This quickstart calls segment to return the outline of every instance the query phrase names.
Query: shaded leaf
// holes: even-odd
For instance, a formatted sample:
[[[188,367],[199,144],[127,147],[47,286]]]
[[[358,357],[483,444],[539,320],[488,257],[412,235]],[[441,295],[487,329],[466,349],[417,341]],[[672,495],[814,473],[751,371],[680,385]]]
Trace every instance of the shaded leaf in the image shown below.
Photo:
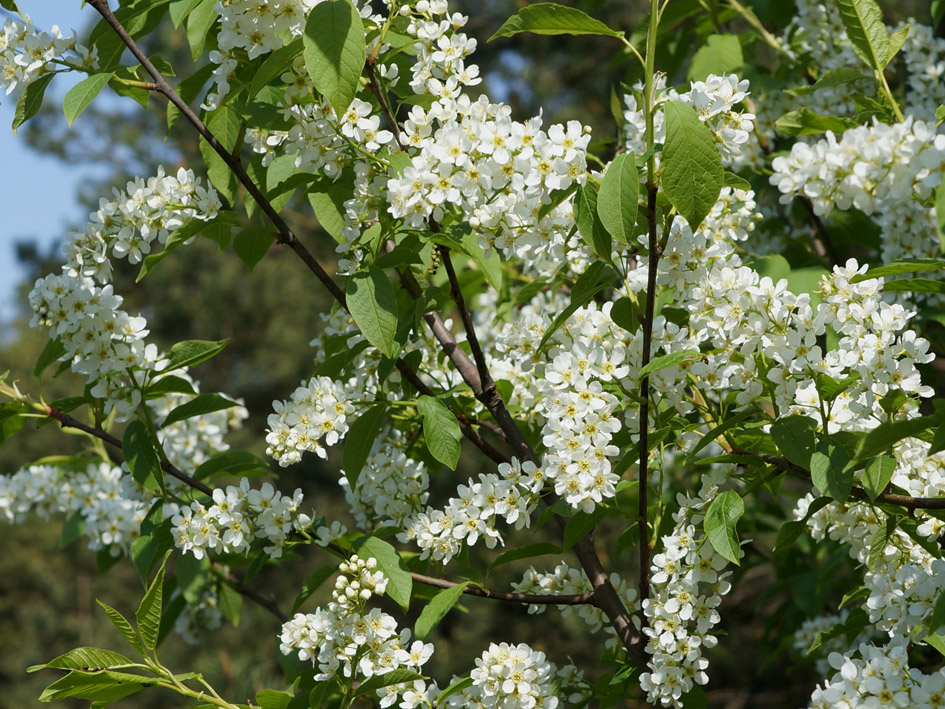
[[[666,136],[661,158],[662,174],[662,186],[668,199],[695,231],[715,204],[724,183],[724,171],[718,146],[712,133],[699,119],[693,108],[679,101],[669,101],[664,106]]]

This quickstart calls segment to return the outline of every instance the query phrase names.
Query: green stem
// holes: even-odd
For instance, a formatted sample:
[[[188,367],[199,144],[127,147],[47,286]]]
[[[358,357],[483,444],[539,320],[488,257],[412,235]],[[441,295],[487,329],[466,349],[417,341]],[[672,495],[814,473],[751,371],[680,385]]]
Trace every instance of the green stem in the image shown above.
[[[904,116],[896,100],[893,95],[886,79],[885,74],[881,69],[875,72],[876,79],[884,96],[890,105],[896,118],[897,122],[904,122]]]

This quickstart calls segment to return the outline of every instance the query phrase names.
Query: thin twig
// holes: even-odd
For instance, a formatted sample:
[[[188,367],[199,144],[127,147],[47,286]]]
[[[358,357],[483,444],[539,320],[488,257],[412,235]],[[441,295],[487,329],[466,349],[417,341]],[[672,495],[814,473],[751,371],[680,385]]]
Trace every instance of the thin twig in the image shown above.
[[[267,610],[276,617],[284,624],[289,618],[279,606],[274,597],[266,597],[248,586],[241,580],[237,578],[227,569],[217,562],[213,562],[213,567],[216,573],[234,588],[237,592],[256,603]]]
[[[122,451],[122,443],[119,439],[102,429],[85,424],[59,410],[47,407],[46,412],[49,417],[58,421],[62,427],[75,428],[95,437]],[[213,490],[180,470],[167,461],[161,462],[161,467],[165,472],[189,486],[212,497]]]
[[[398,145],[402,145],[400,128],[395,115],[392,110],[386,93],[380,85],[375,72],[375,59],[369,56],[365,64],[365,68],[369,82],[368,86],[377,99],[387,119],[396,138]]]
[[[495,591],[471,585],[463,589],[463,594],[521,604],[540,605],[586,605],[595,603],[593,591],[581,594],[558,595],[552,594],[531,594]],[[415,582],[439,588],[446,589],[456,587],[461,583],[415,573],[411,573],[411,577]]]

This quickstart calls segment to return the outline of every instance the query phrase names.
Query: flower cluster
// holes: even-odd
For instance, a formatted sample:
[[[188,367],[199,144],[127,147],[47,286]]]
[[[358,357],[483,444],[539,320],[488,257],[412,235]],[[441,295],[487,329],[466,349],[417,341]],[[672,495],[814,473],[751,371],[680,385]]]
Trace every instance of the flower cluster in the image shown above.
[[[776,157],[772,163],[773,174],[769,180],[783,193],[782,202],[787,204],[798,194],[810,199],[816,213],[822,216],[829,214],[834,208],[843,210],[855,207],[869,215],[888,204],[911,200],[914,195],[921,200],[927,199],[942,180],[945,164],[945,135],[936,135],[934,127],[924,122],[907,117],[903,123],[889,125],[878,122],[846,131],[838,138],[828,130],[825,139],[813,144],[795,143],[789,156]]]
[[[396,619],[378,609],[368,609],[365,604],[374,596],[384,594],[389,579],[377,568],[376,558],[363,559],[355,555],[339,565],[340,574],[332,593],[332,601],[312,614],[298,613],[282,627],[280,650],[285,655],[296,653],[301,661],[311,661],[317,669],[316,680],[327,680],[336,677],[367,679],[399,669],[419,671],[433,654],[433,644],[410,640],[410,629],[398,630]],[[406,695],[400,707],[414,707],[426,694],[426,687],[420,682],[385,687],[381,694],[383,707],[393,705],[399,691]],[[417,703],[410,703],[410,697],[417,697]]]
[[[274,412],[268,417],[267,454],[276,459],[283,468],[299,461],[303,452],[313,452],[324,459],[328,453],[321,444],[322,439],[331,447],[348,431],[347,417],[353,413],[354,409],[344,388],[327,377],[319,376],[303,382],[293,393],[289,401],[274,401]]]
[[[714,647],[718,639],[709,632],[721,620],[717,608],[730,589],[729,572],[720,573],[728,562],[698,533],[706,509],[719,492],[719,486],[726,481],[726,474],[714,471],[703,476],[701,489],[696,496],[678,495],[680,508],[673,516],[675,525],[672,533],[661,539],[663,551],[653,556],[651,567],[650,597],[643,602],[643,610],[648,622],[642,631],[647,638],[646,652],[651,656],[647,671],[640,676],[641,687],[647,692],[648,701],[661,703],[665,706],[679,706],[680,697],[697,684],[706,685],[708,660],[703,656],[703,650]]]
[[[419,94],[430,94],[443,99],[456,99],[465,87],[480,84],[478,65],[466,64],[465,59],[475,51],[478,41],[457,31],[466,25],[468,18],[459,13],[448,14],[448,3],[444,0],[421,0],[416,3],[407,33],[417,39],[412,48],[418,53],[412,67],[411,87]]]
[[[498,465],[498,474],[480,474],[478,483],[469,479],[466,485],[459,485],[457,491],[458,497],[450,498],[444,510],[429,508],[407,521],[404,531],[397,536],[401,542],[414,541],[422,550],[421,559],[431,557],[445,564],[462,550],[463,544],[475,545],[481,536],[488,548],[493,548],[503,540],[495,524],[499,518],[518,529],[528,526],[531,512],[537,504],[538,493],[544,484],[544,473],[531,461],[521,463],[514,457],[511,462]]]
[[[67,260],[60,274],[51,274],[37,280],[28,297],[33,314],[30,325],[49,328],[51,337],[60,341],[74,372],[87,376],[93,396],[106,400],[106,410],[116,409],[119,418],[126,418],[141,402],[141,371],[159,371],[161,360],[156,346],[144,343],[147,332],[145,318],[131,316],[120,308],[122,301],[108,282],[111,274],[111,257],[124,258],[136,264],[148,253],[154,240],[164,243],[171,232],[194,219],[208,220],[218,211],[220,203],[215,191],[201,186],[192,172],[181,168],[175,176],[167,176],[160,167],[157,175],[147,181],[139,179],[128,183],[125,192],[115,191],[113,201],[103,200],[84,230],[69,233],[66,248]]]
[[[499,709],[554,709],[559,706],[559,699],[555,696],[554,683],[557,668],[546,658],[545,653],[533,649],[526,644],[493,643],[476,661],[476,666],[470,674],[472,685],[447,698],[447,707],[483,707]]]
[[[415,105],[403,125],[403,141],[412,149],[420,149],[399,177],[388,181],[389,213],[414,228],[422,227],[429,218],[440,222],[448,209],[456,209],[480,235],[480,244],[487,249],[493,246],[508,257],[518,257],[538,270],[548,270],[552,262],[563,262],[573,220],[570,199],[560,204],[539,218],[540,207],[550,203],[550,193],[584,181],[589,133],[576,121],[542,130],[539,117],[523,123],[511,120],[511,107],[490,102],[485,96],[474,102],[463,94],[454,100],[436,100],[428,110]]]
[[[209,552],[244,554],[249,551],[254,540],[261,539],[267,542],[265,552],[272,558],[280,558],[290,532],[303,530],[311,525],[313,518],[299,511],[303,498],[301,490],[297,489],[291,497],[280,493],[267,482],[259,489],[252,489],[247,478],[242,478],[238,486],[213,489],[212,504],[209,508],[197,500],[182,508],[172,517],[174,543],[183,552],[190,552],[199,560]]]
[[[10,476],[0,476],[0,518],[12,523],[22,522],[29,513],[47,520],[52,513],[79,514],[85,535],[89,537],[89,549],[96,550],[107,549],[117,556],[121,552],[130,553],[132,541],[140,535],[140,526],[151,505],[151,500],[143,498],[134,488],[134,483],[119,468],[104,464],[89,464],[83,471],[67,472],[52,465],[36,465],[25,468]]]
[[[105,399],[107,410],[115,410],[119,418],[126,418],[141,404],[141,395],[135,371],[155,370],[159,360],[157,347],[144,341],[148,332],[144,318],[131,316],[120,308],[123,299],[114,293],[111,285],[98,286],[92,278],[73,274],[64,269],[61,274],[50,274],[37,280],[29,295],[29,302],[34,314],[30,326],[49,328],[51,339],[58,339],[74,371],[87,377],[93,397]]]
[[[22,90],[45,74],[53,70],[53,61],[58,58],[78,68],[91,66],[89,51],[83,46],[78,44],[74,32],[72,38],[65,38],[57,26],[53,26],[49,33],[38,31],[32,26],[9,18],[0,29],[0,89],[9,95],[18,89]]]
[[[894,643],[884,647],[862,644],[859,648],[859,659],[833,652],[828,658],[830,665],[837,671],[834,677],[813,691],[809,705],[811,709],[834,709],[839,706],[854,709],[882,706],[907,707],[918,709],[931,709],[945,705],[945,671],[941,670],[928,674],[909,667],[907,646],[901,643]]]
[[[408,457],[404,450],[406,443],[404,434],[396,429],[390,428],[377,436],[363,468],[357,476],[353,490],[348,475],[358,471],[343,472],[340,484],[345,493],[345,497],[360,528],[367,530],[383,525],[403,526],[424,507],[429,497],[428,491],[429,477],[424,463]]]
[[[514,590],[521,593],[548,595],[566,595],[590,593],[593,589],[585,573],[581,570],[570,567],[566,562],[560,562],[551,573],[539,572],[533,567],[529,567],[521,581],[513,584]],[[565,618],[576,613],[595,633],[602,628],[607,619],[602,610],[590,604],[558,605],[557,608]],[[627,586],[626,581],[616,573],[612,573],[609,578],[618,595],[629,612],[634,613],[638,608],[636,589]],[[530,614],[544,613],[548,606],[531,604],[527,609]],[[608,625],[608,631],[613,632],[612,628]]]

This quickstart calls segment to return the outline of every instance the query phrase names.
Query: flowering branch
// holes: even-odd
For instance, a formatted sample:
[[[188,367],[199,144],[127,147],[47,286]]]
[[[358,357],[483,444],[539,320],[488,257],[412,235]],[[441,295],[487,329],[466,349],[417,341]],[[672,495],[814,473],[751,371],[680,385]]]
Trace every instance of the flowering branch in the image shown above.
[[[44,411],[46,415],[58,421],[62,427],[75,428],[101,440],[122,451],[123,446],[120,440],[103,429],[87,425],[67,414],[51,407],[45,407]],[[207,495],[212,495],[213,491],[210,487],[198,481],[181,471],[168,461],[162,459],[160,466],[165,472],[189,486]]]
[[[945,497],[925,498],[884,492],[871,499],[866,491],[858,487],[852,487],[851,496],[859,500],[886,503],[912,510],[921,509],[938,509],[945,510]],[[765,462],[772,465],[782,472],[787,472],[810,482],[811,476],[810,471],[779,456],[754,454],[746,451],[734,450],[740,454],[755,455]]]

